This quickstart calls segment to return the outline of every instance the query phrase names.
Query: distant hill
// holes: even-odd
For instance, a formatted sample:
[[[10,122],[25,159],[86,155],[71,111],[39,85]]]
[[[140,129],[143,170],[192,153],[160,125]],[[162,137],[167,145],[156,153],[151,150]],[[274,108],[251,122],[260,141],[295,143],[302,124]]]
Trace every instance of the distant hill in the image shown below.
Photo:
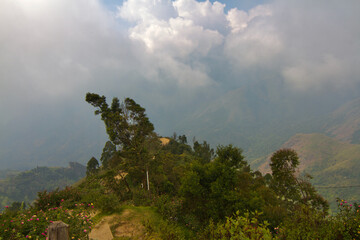
[[[58,167],[38,167],[31,170],[12,174],[4,179],[0,180],[0,209],[7,205],[8,205],[15,201],[20,202],[24,201],[28,204],[32,202],[36,197],[38,192],[46,190],[51,192],[57,188],[61,189],[66,186],[70,186],[74,183],[82,178],[86,175],[86,167],[76,162],[70,162],[68,168]]]
[[[224,95],[208,103],[208,105],[196,111],[191,115],[186,117],[176,128],[180,133],[184,133],[188,136],[195,136],[200,139],[208,141],[214,147],[219,144],[233,144],[242,148],[247,159],[251,163],[258,158],[266,155],[280,148],[282,144],[295,134],[300,133],[305,133],[320,132],[330,113],[331,113],[342,103],[333,103],[322,98],[298,96],[289,92],[280,91],[282,84],[274,85],[269,83],[269,86],[257,85],[244,86],[230,91]]]
[[[336,197],[341,197],[349,201],[355,201],[360,202],[360,186],[360,173],[360,144],[352,144],[340,141],[320,133],[315,133],[311,134],[297,134],[281,146],[281,148],[293,148],[299,155],[300,159],[300,163],[299,167],[300,173],[310,173],[313,177],[312,183],[317,186],[320,193],[334,205],[335,203]],[[269,162],[270,156],[268,156],[266,162],[259,166],[260,171],[264,172],[270,172]]]
[[[345,142],[352,143],[360,144],[360,99],[356,99],[342,106],[333,112],[329,117],[326,124],[323,127],[324,131],[329,135],[337,139]]]

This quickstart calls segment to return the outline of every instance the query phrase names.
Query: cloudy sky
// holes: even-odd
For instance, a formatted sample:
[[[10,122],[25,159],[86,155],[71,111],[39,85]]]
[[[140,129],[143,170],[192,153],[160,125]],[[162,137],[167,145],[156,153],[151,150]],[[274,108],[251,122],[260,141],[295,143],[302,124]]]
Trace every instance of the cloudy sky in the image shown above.
[[[92,116],[92,110],[84,101],[85,92],[94,92],[108,96],[131,97],[135,99],[148,110],[150,117],[155,118],[155,125],[161,132],[161,123],[180,109],[189,109],[196,104],[200,105],[250,81],[273,81],[268,76],[274,76],[290,91],[320,93],[324,91],[355,92],[360,83],[360,2],[356,0],[339,1],[335,0],[300,1],[284,0],[234,0],[228,1],[158,0],[0,0],[0,132],[16,129],[14,125],[35,122],[40,118],[61,119],[85,112]]]

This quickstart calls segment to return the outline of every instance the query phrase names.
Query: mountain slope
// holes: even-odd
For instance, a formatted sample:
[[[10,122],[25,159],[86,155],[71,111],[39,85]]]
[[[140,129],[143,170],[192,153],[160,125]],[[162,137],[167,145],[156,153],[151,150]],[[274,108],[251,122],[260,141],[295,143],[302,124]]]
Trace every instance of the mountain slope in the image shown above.
[[[28,171],[26,171],[11,175],[5,179],[0,180],[0,208],[6,205],[8,205],[15,201],[20,202],[25,201],[27,205],[32,202],[37,197],[37,193],[44,190],[51,191],[55,190],[57,188],[63,188],[66,186],[70,186],[74,183],[82,178],[86,175],[86,167],[76,162],[70,162],[68,168],[58,167],[38,167]]]
[[[352,144],[340,141],[319,133],[314,133],[312,134],[297,134],[293,137],[283,144],[281,148],[292,148],[298,153],[300,160],[299,171],[301,173],[305,172],[311,174],[313,177],[312,183],[317,186],[320,193],[334,206],[336,198],[339,197],[344,198],[350,201],[360,201],[360,187],[355,187],[360,185],[360,144]],[[269,161],[270,156],[268,156],[267,161],[259,167],[260,171],[265,172],[270,172]]]
[[[206,108],[200,109],[190,116],[187,117],[180,125],[176,127],[177,131],[182,132],[189,136],[196,136],[209,142],[214,146],[221,144],[233,144],[242,148],[249,162],[257,158],[268,154],[276,150],[287,140],[296,133],[309,133],[319,131],[323,122],[323,118],[334,110],[332,107],[322,107],[327,104],[317,99],[307,99],[299,101],[300,96],[289,96],[290,93],[285,93],[273,87],[265,86],[245,86],[233,90],[209,103]]]
[[[350,143],[360,143],[360,99],[356,99],[342,106],[336,110],[330,115],[327,123],[323,127],[325,132],[336,139]]]

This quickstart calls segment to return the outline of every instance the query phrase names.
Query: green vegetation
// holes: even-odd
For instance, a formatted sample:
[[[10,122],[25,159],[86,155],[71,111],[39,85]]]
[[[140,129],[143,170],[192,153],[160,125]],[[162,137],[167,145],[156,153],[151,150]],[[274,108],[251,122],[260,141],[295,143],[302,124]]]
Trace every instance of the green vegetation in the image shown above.
[[[60,205],[59,207],[49,208],[45,210],[36,208],[32,208],[28,210],[19,209],[17,212],[7,208],[0,215],[0,222],[2,223],[0,226],[0,240],[27,239],[45,239],[48,227],[53,221],[63,221],[70,225],[69,234],[71,239],[86,239],[88,234],[91,230],[92,223],[89,212],[89,208],[83,204],[80,204],[70,210],[68,208],[64,208]]]
[[[220,145],[214,151],[207,142],[200,143],[196,141],[190,146],[185,135],[175,136],[162,143],[145,113],[144,109],[133,100],[128,98],[121,104],[116,97],[109,108],[104,96],[87,93],[86,100],[96,108],[95,114],[101,114],[111,141],[106,143],[99,163],[95,158],[90,159],[87,166],[87,176],[75,186],[60,190],[39,192],[35,203],[27,210],[20,204],[14,204],[0,215],[0,220],[4,222],[0,227],[0,239],[23,239],[30,235],[34,238],[44,239],[47,223],[59,219],[76,226],[72,236],[80,237],[78,230],[82,230],[80,239],[87,239],[88,230],[77,221],[89,213],[74,214],[79,206],[99,214],[93,218],[96,224],[107,218],[114,237],[118,231],[125,232],[127,226],[139,234],[118,236],[114,239],[347,239],[360,239],[360,205],[342,200],[338,200],[338,213],[332,216],[328,212],[328,204],[317,192],[310,182],[311,176],[300,176],[296,174],[301,164],[301,159],[295,150],[284,148],[274,153],[270,159],[272,174],[263,175],[258,171],[253,171],[243,155],[242,150],[232,145]],[[23,228],[21,222],[33,215],[42,215],[41,224]]]
[[[70,162],[69,167],[65,168],[57,167],[59,168],[38,167],[29,171],[21,172],[16,174],[12,174],[4,179],[0,180],[0,209],[6,205],[9,205],[13,202],[21,202],[25,201],[28,205],[36,198],[37,192],[42,191],[46,189],[50,191],[60,188],[61,189],[67,186],[71,185],[85,176],[86,167],[76,162]]]
[[[314,177],[310,181],[324,198],[328,200],[332,211],[336,211],[337,207],[336,199],[339,197],[346,199],[353,202],[360,202],[359,187],[350,187],[353,186],[360,186],[360,175],[358,174],[360,171],[360,145],[342,142],[322,134],[317,133],[315,134],[297,134],[286,142],[283,147],[295,149],[299,155],[300,162],[299,167],[302,175],[306,174],[310,174]],[[271,170],[267,162],[260,167],[262,172],[268,172]]]

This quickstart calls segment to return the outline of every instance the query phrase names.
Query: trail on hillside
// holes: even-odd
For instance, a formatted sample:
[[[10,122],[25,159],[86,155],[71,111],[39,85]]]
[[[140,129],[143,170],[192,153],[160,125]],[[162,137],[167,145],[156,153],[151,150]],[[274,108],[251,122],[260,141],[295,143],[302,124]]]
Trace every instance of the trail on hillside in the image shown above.
[[[90,240],[111,240],[115,238],[134,239],[146,239],[146,233],[144,225],[143,227],[144,217],[142,214],[131,209],[126,209],[120,214],[115,214],[108,216],[102,218],[100,222],[96,224],[89,235]]]

